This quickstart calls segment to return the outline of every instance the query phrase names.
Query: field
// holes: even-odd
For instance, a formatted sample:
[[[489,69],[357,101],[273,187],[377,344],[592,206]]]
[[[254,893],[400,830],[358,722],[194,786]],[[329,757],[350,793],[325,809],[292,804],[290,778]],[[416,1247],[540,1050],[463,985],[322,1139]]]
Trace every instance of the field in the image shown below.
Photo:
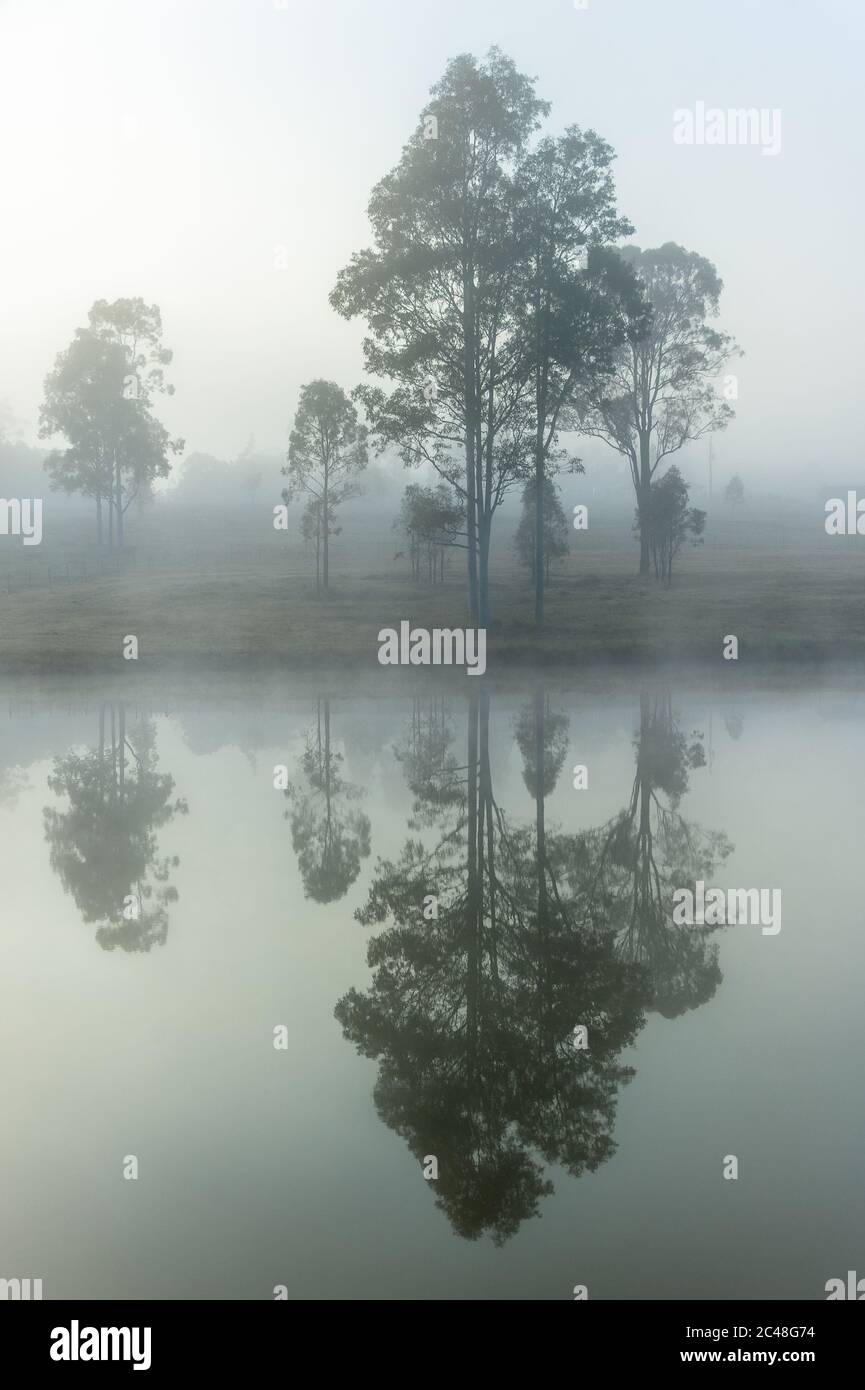
[[[376,671],[377,632],[404,619],[423,627],[468,625],[462,551],[451,555],[446,582],[433,588],[412,583],[390,524],[391,505],[345,514],[343,534],[333,541],[330,595],[315,595],[311,559],[293,533],[274,533],[265,503],[235,518],[185,514],[163,502],[131,524],[128,555],[111,558],[84,538],[92,528],[82,519],[48,528],[42,546],[23,548],[18,538],[0,537],[0,667],[6,673],[113,671],[123,668],[122,639],[132,633],[140,639],[139,671],[184,667],[311,669],[351,666]],[[719,662],[726,634],[739,637],[740,661],[826,661],[865,657],[865,539],[826,537],[819,503],[796,508],[768,499],[735,511],[716,502],[704,546],[681,553],[670,589],[636,577],[637,551],[624,509],[598,505],[588,532],[574,536],[572,553],[555,574],[548,592],[546,629],[540,638],[534,631],[532,590],[510,547],[510,523],[503,516],[493,554],[488,659],[490,671],[513,665],[573,665],[632,662]]]

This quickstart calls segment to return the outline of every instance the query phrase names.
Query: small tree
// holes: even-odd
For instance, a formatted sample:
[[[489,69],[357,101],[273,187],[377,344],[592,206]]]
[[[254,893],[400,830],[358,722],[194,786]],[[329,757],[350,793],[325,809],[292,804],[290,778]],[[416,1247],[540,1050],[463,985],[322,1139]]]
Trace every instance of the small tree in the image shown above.
[[[543,494],[543,559],[545,574],[545,583],[549,585],[552,560],[562,560],[569,552],[569,531],[568,522],[559,500],[557,487],[551,479],[545,479]],[[533,479],[525,485],[522,496],[522,515],[514,537],[513,544],[521,563],[534,575],[536,571],[536,485]]]
[[[707,512],[689,506],[689,488],[677,467],[673,464],[660,480],[652,485],[647,505],[643,509],[643,525],[648,527],[648,538],[656,579],[671,582],[673,561],[687,539],[695,546],[702,544]],[[635,530],[640,534],[640,510],[635,519]]]
[[[155,394],[173,394],[174,388],[165,382],[164,369],[172,360],[172,352],[162,346],[160,310],[138,298],[95,302],[90,311],[88,327],[79,329],[69,347],[59,354],[45,384],[45,400],[40,412],[40,438],[64,435],[70,447],[52,452],[44,463],[53,489],[82,493],[96,500],[98,540],[102,541],[102,506],[107,500],[109,511],[109,543],[123,547],[123,519],[134,499],[148,494],[155,479],[169,475],[169,454],[182,451],[183,440],[172,440],[152,412]]]
[[[744,503],[744,485],[742,480],[737,474],[729,482],[725,490],[724,497],[727,502],[733,505],[740,505]]]
[[[465,536],[463,508],[443,483],[434,488],[409,484],[404,491],[399,518],[395,523],[407,536],[413,577],[419,581],[425,563],[429,583],[444,582],[445,555],[448,548],[463,544],[456,538]]]
[[[336,508],[361,491],[355,477],[365,468],[368,459],[366,427],[359,423],[356,410],[342,389],[335,383],[319,379],[303,386],[290,437],[287,466],[281,470],[291,481],[281,495],[286,503],[301,492],[316,500],[322,562],[321,585],[326,593],[329,586],[329,536],[336,533],[334,522]]]
[[[690,443],[725,427],[735,414],[726,396],[718,398],[713,385],[725,362],[741,352],[731,336],[710,326],[718,312],[723,283],[711,261],[672,242],[644,251],[633,245],[622,249],[621,256],[634,270],[654,313],[648,325],[641,307],[625,309],[631,321],[628,344],[621,352],[614,374],[580,394],[577,405],[578,427],[583,434],[599,438],[628,459],[639,513],[646,513],[646,535],[641,538],[640,575],[649,575],[651,543],[648,534],[652,487],[665,459]]]

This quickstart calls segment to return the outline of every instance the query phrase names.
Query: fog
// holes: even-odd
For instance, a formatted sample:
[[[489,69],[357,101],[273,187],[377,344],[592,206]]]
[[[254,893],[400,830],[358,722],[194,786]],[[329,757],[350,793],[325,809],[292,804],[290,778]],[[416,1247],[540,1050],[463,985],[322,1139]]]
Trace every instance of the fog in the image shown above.
[[[0,118],[7,133],[0,201],[0,391],[33,444],[44,377],[96,299],[135,295],[160,305],[177,392],[161,414],[190,451],[234,458],[252,433],[264,452],[283,453],[300,386],[318,376],[350,388],[361,379],[360,324],[342,322],[327,303],[337,272],[370,239],[365,211],[370,189],[394,164],[448,59],[499,43],[553,105],[545,128],[592,127],[615,147],[618,201],[644,247],[673,240],[710,258],[724,280],[722,323],[742,344],[736,424],[715,442],[718,466],[751,476],[756,486],[804,487],[803,475],[853,468],[858,457],[858,315],[865,275],[859,245],[863,203],[856,110],[865,15],[853,0],[829,0],[818,8],[793,0],[729,0],[723,7],[686,0],[595,0],[583,11],[568,0],[419,0],[408,15],[402,0],[311,6],[267,0],[151,0],[145,5],[116,0],[6,0],[0,7]],[[782,141],[774,157],[752,147],[676,145],[672,112],[701,100],[708,106],[780,109]],[[600,468],[613,462],[602,446],[581,449]],[[285,270],[275,269],[276,249],[284,248]]]
[[[1,1299],[56,1299],[84,1318],[71,1299],[128,1300],[163,1367],[173,1301],[591,1299],[590,1340],[641,1371],[681,1348],[689,1299],[724,1305],[699,1320],[747,1349],[752,1324],[782,1359],[798,1359],[816,1303],[861,1297],[863,1009],[858,748],[865,750],[865,465],[861,450],[861,59],[865,12],[854,0],[533,0],[0,0],[0,951]],[[203,1356],[268,1349],[260,1331],[213,1332],[201,1315]],[[619,1300],[651,1305],[644,1322],[614,1312]]]

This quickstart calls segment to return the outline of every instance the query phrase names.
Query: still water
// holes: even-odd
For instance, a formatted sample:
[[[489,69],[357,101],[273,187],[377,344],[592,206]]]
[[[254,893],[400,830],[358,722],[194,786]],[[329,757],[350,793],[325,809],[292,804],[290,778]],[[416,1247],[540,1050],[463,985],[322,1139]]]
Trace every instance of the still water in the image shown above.
[[[579,1283],[592,1299],[825,1298],[825,1281],[863,1267],[863,856],[857,771],[865,764],[865,700],[850,682],[720,693],[697,682],[629,679],[587,689],[564,678],[494,690],[485,682],[359,689],[339,678],[136,699],[17,691],[0,705],[0,1049],[1,1277],[42,1278],[45,1298],[273,1298],[276,1285],[293,1298],[570,1298]],[[672,926],[672,893],[701,881],[716,887],[779,890],[782,928]]]

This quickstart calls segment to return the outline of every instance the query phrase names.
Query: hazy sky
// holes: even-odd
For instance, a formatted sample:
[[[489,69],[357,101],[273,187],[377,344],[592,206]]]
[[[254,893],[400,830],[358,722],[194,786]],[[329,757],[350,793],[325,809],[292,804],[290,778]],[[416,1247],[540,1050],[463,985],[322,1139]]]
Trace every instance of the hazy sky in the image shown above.
[[[339,319],[326,300],[339,268],[369,239],[365,210],[371,186],[393,166],[449,57],[499,44],[553,104],[549,127],[591,126],[614,145],[620,208],[633,222],[641,246],[673,239],[713,259],[725,281],[722,321],[747,350],[739,366],[738,419],[715,447],[723,472],[842,465],[852,468],[860,455],[860,332],[863,301],[861,95],[865,9],[860,0],[590,0],[586,11],[558,0],[235,0],[0,0],[0,126],[4,135],[0,187],[0,392],[33,440],[44,377],[96,299],[138,295],[160,304],[177,393],[159,414],[194,449],[232,457],[252,432],[262,450],[282,451],[301,383],[325,375],[350,388],[360,379],[362,326]],[[683,146],[673,142],[673,111],[703,101],[707,107],[755,107],[781,111],[781,151],[773,158],[752,145]],[[288,270],[275,269],[275,248],[288,248]]]

